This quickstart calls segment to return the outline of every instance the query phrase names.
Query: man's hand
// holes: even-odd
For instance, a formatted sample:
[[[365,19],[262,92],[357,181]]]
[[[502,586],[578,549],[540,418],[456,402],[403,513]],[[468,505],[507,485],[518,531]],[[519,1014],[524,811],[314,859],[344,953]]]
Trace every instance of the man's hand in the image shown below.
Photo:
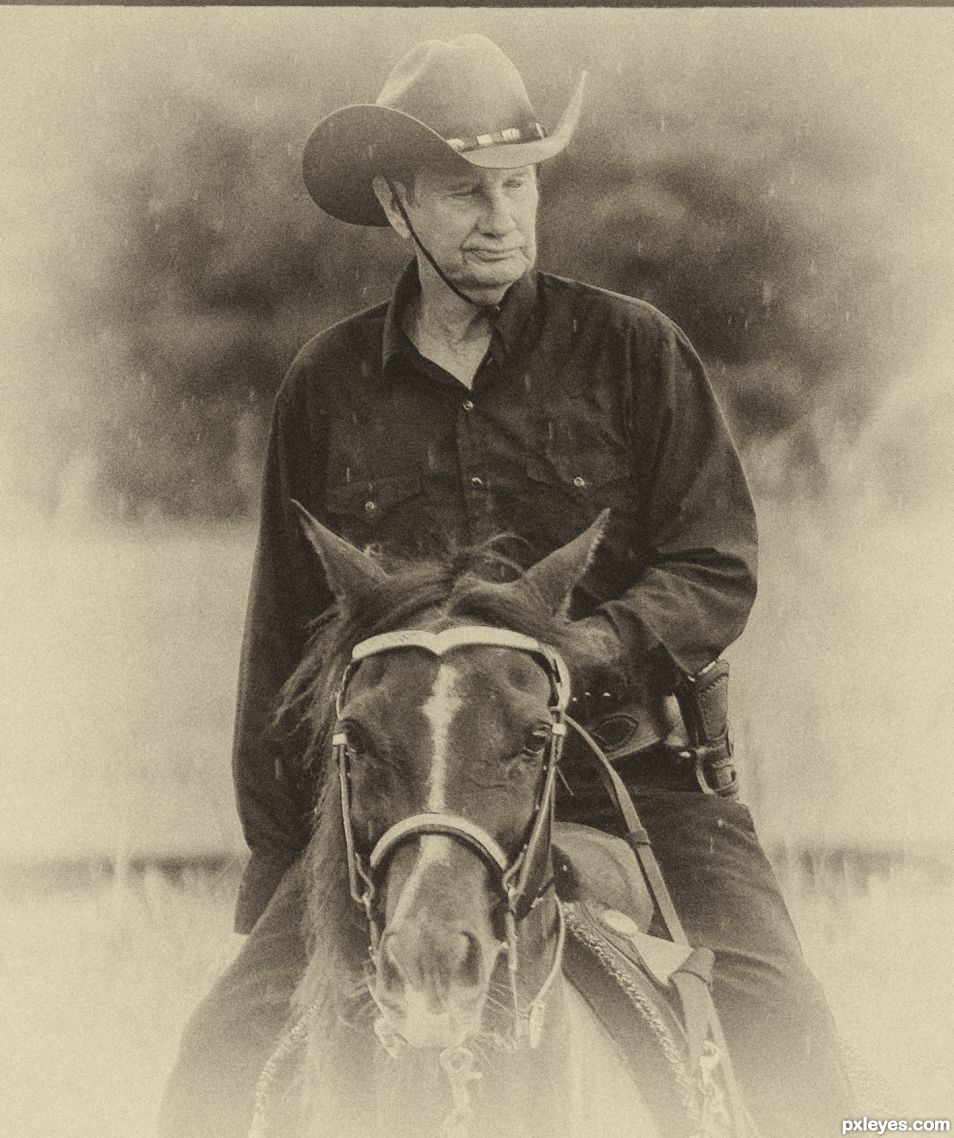
[[[610,622],[602,616],[596,615],[574,622],[573,628],[577,635],[571,664],[574,696],[581,700],[587,695],[599,698],[606,692],[614,699],[618,699],[626,683],[627,664],[623,645],[616,631]]]

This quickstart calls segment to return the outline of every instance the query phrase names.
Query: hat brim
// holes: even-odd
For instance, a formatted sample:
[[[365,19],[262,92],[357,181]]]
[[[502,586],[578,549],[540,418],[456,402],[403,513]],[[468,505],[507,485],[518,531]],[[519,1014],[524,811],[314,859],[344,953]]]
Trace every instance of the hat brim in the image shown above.
[[[375,104],[355,104],[331,113],[318,124],[305,145],[302,162],[303,178],[309,194],[321,209],[340,220],[363,226],[386,226],[389,222],[373,191],[373,179],[391,159],[402,163],[454,162],[486,169],[508,169],[534,165],[557,155],[566,147],[576,128],[580,113],[585,77],[583,73],[556,129],[545,138],[528,142],[500,144],[460,153],[423,122],[401,111]]]

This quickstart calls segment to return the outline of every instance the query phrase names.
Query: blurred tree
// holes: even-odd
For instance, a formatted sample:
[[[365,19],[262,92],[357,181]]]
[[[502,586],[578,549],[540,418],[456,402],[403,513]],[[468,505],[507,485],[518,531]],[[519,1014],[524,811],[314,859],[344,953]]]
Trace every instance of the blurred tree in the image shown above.
[[[387,235],[333,222],[314,208],[300,184],[299,151],[315,120],[333,107],[373,95],[393,62],[418,38],[476,27],[496,37],[523,71],[535,101],[548,112],[562,105],[576,72],[587,66],[592,76],[584,118],[570,154],[545,168],[541,266],[652,301],[685,328],[707,363],[758,485],[777,494],[824,485],[826,438],[851,439],[910,348],[898,334],[906,315],[895,264],[896,220],[911,200],[903,153],[871,95],[876,55],[839,70],[840,42],[794,44],[748,21],[746,50],[725,54],[733,29],[695,24],[676,62],[666,33],[677,16],[601,12],[599,32],[585,34],[587,13],[547,19],[547,51],[539,51],[540,14],[389,13],[379,10],[324,17],[335,36],[298,43],[272,27],[269,51],[250,38],[236,45],[227,68],[188,40],[179,56],[189,62],[171,76],[145,75],[124,110],[127,134],[94,176],[104,213],[98,232],[105,267],[91,279],[68,278],[68,304],[98,363],[87,391],[83,445],[98,455],[101,494],[123,514],[238,516],[252,511],[271,396],[298,346],[321,327],[386,296],[405,251]]]
[[[845,91],[841,82],[823,75],[813,88],[800,89],[797,70],[779,73],[779,44],[728,64],[715,53],[686,73],[673,72],[666,82],[633,66],[599,73],[605,84],[590,100],[611,111],[603,132],[586,132],[551,189],[547,245],[554,263],[571,263],[579,276],[654,303],[685,329],[706,363],[756,480],[767,493],[818,492],[827,485],[828,438],[836,432],[842,446],[850,442],[916,345],[901,333],[911,307],[897,297],[895,230],[913,202],[902,164],[884,166],[884,150],[897,140],[874,106],[857,105],[865,90]]]

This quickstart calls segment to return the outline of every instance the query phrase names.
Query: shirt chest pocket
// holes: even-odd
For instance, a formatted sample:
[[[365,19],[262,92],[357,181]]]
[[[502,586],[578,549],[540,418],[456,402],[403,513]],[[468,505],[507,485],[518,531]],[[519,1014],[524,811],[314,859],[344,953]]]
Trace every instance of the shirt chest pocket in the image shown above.
[[[604,506],[630,512],[636,498],[626,463],[611,455],[595,455],[582,453],[558,464],[548,460],[530,458],[527,464],[527,474],[530,486],[541,500],[551,508],[582,519],[578,524],[586,525]]]
[[[422,490],[420,475],[411,474],[352,481],[328,485],[325,492],[326,510],[331,528],[359,547],[391,540],[410,520],[406,511],[418,509]]]
[[[527,465],[528,476],[533,481],[561,485],[568,490],[593,493],[602,491],[613,484],[628,483],[630,475],[627,463],[620,456],[583,451],[577,454],[549,455],[544,458],[529,458]]]
[[[536,408],[534,433],[537,444],[528,467],[528,474],[532,480],[549,481],[555,478],[569,489],[593,492],[600,488],[630,479],[630,469],[627,443],[619,410],[609,406],[593,392],[588,398],[574,397],[561,400],[555,408]]]
[[[631,472],[625,442],[615,431],[610,417],[589,401],[578,399],[566,400],[556,414],[538,415],[536,432],[538,442],[526,465],[529,482],[551,488],[570,501],[580,504],[624,505],[629,497]]]

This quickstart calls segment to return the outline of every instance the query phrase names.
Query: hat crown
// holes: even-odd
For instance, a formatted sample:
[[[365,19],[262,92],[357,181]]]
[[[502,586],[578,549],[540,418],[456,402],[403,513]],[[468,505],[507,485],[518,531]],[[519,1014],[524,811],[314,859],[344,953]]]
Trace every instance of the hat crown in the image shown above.
[[[303,176],[309,193],[321,209],[342,220],[361,225],[387,226],[388,219],[377,198],[373,178],[390,170],[451,161],[483,169],[514,169],[538,164],[562,152],[573,134],[581,111],[585,73],[581,74],[556,128],[549,134],[538,124],[518,69],[500,49],[483,35],[467,34],[448,41],[428,40],[412,49],[393,68],[376,102],[355,104],[334,111],[321,120],[306,143],[302,159]]]
[[[394,67],[375,103],[412,116],[446,139],[487,135],[514,128],[535,127],[536,121],[524,83],[514,64],[493,42],[480,34],[466,34],[447,41],[429,40],[415,46]]]

